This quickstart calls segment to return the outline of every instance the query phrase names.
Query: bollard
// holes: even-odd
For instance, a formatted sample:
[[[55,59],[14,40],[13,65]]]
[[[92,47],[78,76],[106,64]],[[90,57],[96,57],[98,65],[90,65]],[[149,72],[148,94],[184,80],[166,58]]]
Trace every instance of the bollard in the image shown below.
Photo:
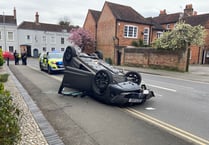
[[[7,57],[7,66],[9,66],[9,57]]]

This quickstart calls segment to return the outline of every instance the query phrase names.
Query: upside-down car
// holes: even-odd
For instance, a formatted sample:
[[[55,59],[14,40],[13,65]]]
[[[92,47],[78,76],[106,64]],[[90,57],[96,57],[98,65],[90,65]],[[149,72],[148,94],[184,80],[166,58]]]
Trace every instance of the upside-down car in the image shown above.
[[[98,51],[93,54],[89,55],[85,53],[79,53],[74,47],[68,46],[64,52],[63,61],[65,68],[64,76],[60,87],[58,93],[62,94],[64,88],[72,88],[84,92],[98,100],[108,104],[120,105],[131,104],[135,104],[135,103],[139,104],[143,103],[148,99],[154,96],[154,92],[147,89],[145,84],[141,84],[141,76],[139,73],[131,71],[126,73],[113,67],[102,59],[102,53]]]

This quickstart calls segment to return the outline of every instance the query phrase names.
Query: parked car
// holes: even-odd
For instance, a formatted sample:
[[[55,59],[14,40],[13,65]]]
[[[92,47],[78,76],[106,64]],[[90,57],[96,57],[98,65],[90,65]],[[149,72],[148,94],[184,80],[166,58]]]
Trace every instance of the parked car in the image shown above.
[[[48,53],[44,53],[40,54],[39,59],[39,63],[40,69],[41,71],[45,70],[50,74],[57,71],[63,71],[65,68],[63,64],[63,53],[61,52],[46,52]]]
[[[122,71],[115,68],[101,59],[101,53],[99,52],[89,55],[85,53],[78,53],[75,48],[69,46],[66,49],[63,57],[63,61],[65,68],[64,76],[60,87],[58,93],[60,94],[64,94],[63,92],[64,88],[72,88],[80,91],[92,96],[96,99],[108,104],[113,104],[120,105],[137,103],[139,104],[144,103],[148,99],[154,97],[154,93],[148,89],[145,84],[141,84],[142,79],[140,74],[136,72],[131,71],[126,73]]]

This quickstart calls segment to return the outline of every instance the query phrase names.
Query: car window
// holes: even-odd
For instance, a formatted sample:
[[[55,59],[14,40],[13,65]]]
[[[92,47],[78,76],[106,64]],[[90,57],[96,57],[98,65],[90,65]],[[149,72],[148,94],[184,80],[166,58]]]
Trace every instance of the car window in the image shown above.
[[[48,58],[63,58],[63,53],[49,53],[48,56]]]

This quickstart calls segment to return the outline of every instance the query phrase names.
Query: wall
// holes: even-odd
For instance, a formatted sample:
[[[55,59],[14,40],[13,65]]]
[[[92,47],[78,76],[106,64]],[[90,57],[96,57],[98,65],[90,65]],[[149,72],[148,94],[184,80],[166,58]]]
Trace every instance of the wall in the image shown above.
[[[122,60],[121,64],[125,65],[138,66],[146,67],[159,68],[165,69],[176,70],[185,72],[186,71],[187,55],[187,51],[183,52],[174,51],[162,50],[158,50],[150,48],[124,48],[122,52]]]

